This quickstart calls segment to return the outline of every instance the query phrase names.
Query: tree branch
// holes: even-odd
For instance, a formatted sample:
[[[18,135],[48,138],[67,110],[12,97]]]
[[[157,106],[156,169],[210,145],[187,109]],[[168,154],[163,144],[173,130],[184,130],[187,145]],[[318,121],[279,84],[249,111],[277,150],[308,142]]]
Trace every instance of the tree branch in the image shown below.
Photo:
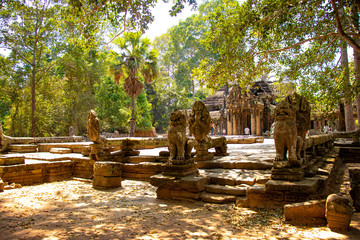
[[[334,10],[335,18],[337,26],[338,34],[352,47],[358,52],[360,52],[360,46],[350,37],[345,33],[342,27],[340,19],[338,10],[336,5],[335,0],[331,0],[331,3]]]
[[[124,18],[123,30],[119,33],[114,36],[107,44],[107,45],[111,43],[112,41],[118,37],[123,33],[126,31],[126,19],[128,11],[129,5],[130,7],[131,0],[128,3],[128,4],[125,11]]]
[[[318,36],[304,40],[290,46],[284,48],[271,50],[260,52],[255,54],[263,54],[279,52],[291,49],[303,44],[307,42],[312,41],[318,39],[325,38],[329,36],[339,35],[336,33],[329,33],[327,34]]]

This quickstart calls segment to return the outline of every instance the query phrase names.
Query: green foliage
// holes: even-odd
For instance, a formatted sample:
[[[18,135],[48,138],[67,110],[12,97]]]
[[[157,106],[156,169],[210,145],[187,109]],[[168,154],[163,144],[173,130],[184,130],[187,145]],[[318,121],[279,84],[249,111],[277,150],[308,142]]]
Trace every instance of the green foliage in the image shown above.
[[[122,131],[128,130],[130,100],[124,93],[123,88],[115,85],[106,75],[106,70],[111,63],[116,63],[108,55],[105,48],[104,42],[110,42],[119,36],[126,30],[146,30],[147,26],[153,19],[150,9],[157,1],[151,0],[121,1],[109,0],[102,1],[86,0],[65,1],[61,0],[39,0],[33,1],[12,0],[1,2],[0,13],[0,47],[6,49],[10,53],[5,57],[0,55],[0,85],[2,92],[0,99],[0,119],[7,134],[14,136],[28,136],[36,134],[38,136],[67,135],[69,127],[74,126],[76,134],[83,135],[86,131],[87,112],[92,108],[97,110],[105,130],[111,131],[115,129]],[[155,51],[143,51],[150,47],[150,42],[145,40],[144,48],[139,48],[137,54],[142,56],[141,62],[134,63],[145,66],[139,71],[139,81],[150,82],[157,77],[156,62],[157,55]],[[151,126],[151,117],[146,93],[142,92],[138,97],[136,107],[138,121],[136,126],[140,129],[149,130]],[[177,14],[185,3],[196,5],[194,1],[178,0],[174,2],[175,7],[172,13]],[[125,71],[124,75],[130,74]]]
[[[64,83],[64,89],[65,93],[62,103],[65,109],[64,114],[66,125],[66,129],[69,129],[70,125],[74,127],[76,133],[81,135],[86,132],[86,126],[87,116],[90,109],[95,108],[96,104],[96,100],[95,96],[96,92],[96,86],[101,80],[102,76],[104,76],[106,72],[106,52],[101,52],[97,50],[86,50],[73,46],[66,47],[66,52],[58,61],[56,72],[58,76]]]
[[[151,105],[147,100],[147,96],[145,90],[143,90],[141,94],[137,96],[136,101],[136,120],[137,118],[136,125],[136,129],[140,130],[145,131],[151,130],[153,126],[152,125]]]
[[[206,57],[200,62],[199,66],[194,72],[194,77],[211,88],[215,89],[225,84],[239,84],[242,88],[259,79],[262,74],[269,74],[275,76],[279,87],[285,95],[290,91],[296,90],[307,97],[314,105],[314,109],[324,109],[324,104],[329,109],[333,109],[343,97],[344,84],[341,79],[342,70],[338,63],[339,54],[340,38],[337,32],[334,11],[331,5],[326,1],[313,0],[305,1],[292,0],[288,1],[248,0],[241,3],[235,0],[226,0],[205,16],[208,28],[201,42],[211,52],[218,57]],[[345,19],[349,19],[350,5],[348,1],[338,3],[337,8],[345,8],[345,14],[340,18],[345,31],[351,31],[351,24]]]
[[[96,112],[101,122],[101,128],[108,132],[112,132],[116,130],[120,132],[128,132],[128,122],[131,116],[131,112],[129,111],[130,101],[129,97],[125,93],[123,88],[116,84],[114,82],[111,77],[105,77],[104,80],[97,84],[95,88],[96,90],[96,98],[98,103],[96,108]]]

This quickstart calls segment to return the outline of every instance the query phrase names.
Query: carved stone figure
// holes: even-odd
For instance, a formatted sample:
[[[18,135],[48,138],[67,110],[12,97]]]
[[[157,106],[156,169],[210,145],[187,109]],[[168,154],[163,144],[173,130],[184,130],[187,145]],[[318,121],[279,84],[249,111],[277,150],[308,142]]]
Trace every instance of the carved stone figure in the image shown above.
[[[310,105],[306,98],[296,93],[287,96],[284,101],[288,102],[291,106],[292,105],[295,111],[296,115],[296,120],[297,136],[301,137],[299,139],[298,137],[297,158],[300,160],[302,157],[300,152],[305,151],[305,140],[306,132],[311,128],[310,111]],[[305,154],[303,154],[303,157],[305,157]]]
[[[287,101],[283,101],[277,105],[275,109],[274,139],[275,142],[276,154],[274,165],[275,168],[278,162],[287,161],[286,166],[289,167],[299,167],[301,163],[297,158],[296,154],[297,140],[296,114],[294,109]]]
[[[98,119],[94,110],[90,110],[88,117],[87,125],[87,129],[88,135],[91,141],[92,141],[95,143],[101,143],[102,141],[100,135],[100,124],[99,119]]]
[[[336,194],[332,194],[327,197],[325,214],[327,219],[328,225],[328,227],[332,230],[348,230],[350,225],[353,214],[353,202],[351,198],[349,196],[345,195]]]
[[[192,110],[189,117],[189,128],[190,132],[194,137],[196,141],[201,142],[205,140],[211,129],[211,118],[208,110],[204,103],[200,101],[196,101],[193,106]]]
[[[168,146],[170,154],[169,160],[171,161],[172,159],[181,160],[185,159],[185,148],[187,140],[186,135],[186,120],[184,112],[176,110],[171,113],[168,134]]]
[[[70,126],[69,131],[69,136],[75,136],[75,131],[73,127],[74,126]]]

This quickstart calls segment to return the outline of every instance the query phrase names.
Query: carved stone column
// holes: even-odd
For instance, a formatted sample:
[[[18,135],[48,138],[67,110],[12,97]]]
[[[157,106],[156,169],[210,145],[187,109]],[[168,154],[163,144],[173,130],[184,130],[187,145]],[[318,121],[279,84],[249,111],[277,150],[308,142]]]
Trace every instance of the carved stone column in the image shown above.
[[[259,136],[261,135],[261,118],[260,111],[261,110],[257,109],[256,114],[256,135]]]
[[[232,135],[232,111],[228,110],[227,115],[228,116],[227,119],[227,133],[228,135]]]
[[[255,109],[252,109],[251,114],[251,135],[255,135],[256,131],[256,116]]]

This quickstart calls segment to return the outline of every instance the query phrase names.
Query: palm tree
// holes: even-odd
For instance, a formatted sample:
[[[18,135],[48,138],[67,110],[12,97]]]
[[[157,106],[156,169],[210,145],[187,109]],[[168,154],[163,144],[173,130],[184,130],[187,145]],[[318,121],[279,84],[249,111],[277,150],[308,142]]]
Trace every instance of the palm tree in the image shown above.
[[[115,40],[114,42],[120,50],[120,54],[116,56],[117,63],[112,66],[111,69],[114,74],[116,84],[119,84],[121,78],[125,77],[124,82],[124,89],[127,95],[131,97],[132,116],[130,122],[130,137],[134,136],[135,130],[135,98],[142,92],[144,84],[142,83],[148,84],[157,78],[158,74],[157,56],[157,52],[150,48],[151,41],[147,38],[141,39],[141,32],[129,32],[124,34],[124,36]]]

